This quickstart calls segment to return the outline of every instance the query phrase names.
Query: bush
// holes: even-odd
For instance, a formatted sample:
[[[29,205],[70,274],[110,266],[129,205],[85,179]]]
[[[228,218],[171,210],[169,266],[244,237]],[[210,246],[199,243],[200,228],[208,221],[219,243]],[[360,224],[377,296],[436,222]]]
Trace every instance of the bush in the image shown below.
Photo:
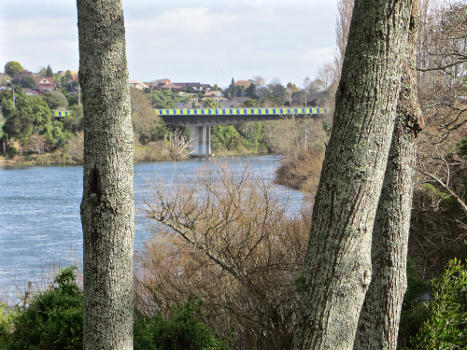
[[[415,349],[467,349],[467,266],[454,258],[449,262],[447,267],[443,274],[438,278],[432,281],[434,292],[432,301],[428,304],[428,319],[422,326],[414,340],[413,344]]]
[[[431,290],[429,283],[426,281],[421,279],[416,270],[416,264],[415,260],[409,258],[407,264],[407,289],[404,298],[399,326],[398,343],[398,347],[401,349],[408,349],[409,347],[410,341],[417,333],[420,328],[427,319],[428,315],[427,309],[425,303],[430,294]]]
[[[50,91],[52,92],[47,92],[45,96],[45,100],[47,103],[50,109],[55,109],[59,107],[67,108],[69,104],[67,99],[65,95],[60,91]]]
[[[6,304],[0,303],[0,349],[6,348],[9,342],[10,336],[13,329],[13,322],[15,315],[14,311]]]
[[[166,320],[160,313],[153,316],[136,315],[135,319],[134,334],[134,350],[155,350],[169,350],[222,349],[223,345],[199,318],[201,302],[191,297],[184,305],[173,308]]]
[[[74,271],[76,267],[69,267],[60,271],[55,278],[52,288],[33,297],[30,303],[25,302],[25,305],[19,308],[17,316],[14,320],[14,330],[11,335],[10,349],[55,349],[60,350],[82,348],[83,301],[83,296],[75,280]]]

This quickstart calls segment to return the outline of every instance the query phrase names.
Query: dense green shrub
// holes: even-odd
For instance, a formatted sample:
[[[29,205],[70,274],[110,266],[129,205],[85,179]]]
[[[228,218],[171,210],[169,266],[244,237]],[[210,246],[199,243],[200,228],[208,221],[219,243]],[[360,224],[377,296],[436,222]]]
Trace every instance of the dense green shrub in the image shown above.
[[[46,349],[51,350],[82,349],[83,299],[83,295],[76,283],[74,273],[75,267],[69,267],[60,271],[55,278],[53,286],[50,290],[40,293],[33,297],[30,302],[19,308],[17,316],[14,320],[14,329],[11,335],[11,340],[10,349]]]
[[[399,349],[406,349],[410,348],[410,341],[416,334],[428,317],[428,314],[425,302],[429,296],[431,291],[431,287],[427,281],[422,280],[416,270],[416,264],[415,260],[409,258],[407,265],[407,289],[404,298],[401,315],[399,328],[398,343]]]
[[[5,305],[0,304],[0,349],[20,350],[24,349],[35,350],[43,349],[52,350],[73,350],[82,348],[83,330],[83,295],[76,282],[74,274],[75,267],[68,267],[58,273],[50,289],[34,296],[30,301],[26,300],[24,306],[18,307],[14,311]],[[209,349],[216,350],[222,348],[222,344],[199,318],[201,303],[193,299],[179,307],[175,307],[167,318],[158,313],[152,317],[137,312],[134,328],[134,336],[135,350],[141,349],[174,350]]]
[[[199,301],[191,299],[187,301],[184,305],[174,308],[166,320],[160,313],[153,316],[145,316],[138,313],[135,319],[134,332],[134,350],[185,350],[206,349],[215,350],[224,348],[223,344],[214,335],[205,324],[200,321],[198,316],[201,305]]]
[[[423,325],[419,331],[413,342],[414,349],[444,349],[454,350],[461,349],[467,349],[467,266],[456,259],[449,261],[447,268],[439,278],[432,280],[433,288],[433,299],[428,305],[428,319]]]
[[[6,349],[8,345],[11,333],[13,329],[13,323],[15,315],[14,310],[6,304],[0,303],[0,349]]]
[[[242,144],[243,139],[237,130],[233,125],[216,125],[212,127],[211,144],[213,151],[231,151],[240,152]]]

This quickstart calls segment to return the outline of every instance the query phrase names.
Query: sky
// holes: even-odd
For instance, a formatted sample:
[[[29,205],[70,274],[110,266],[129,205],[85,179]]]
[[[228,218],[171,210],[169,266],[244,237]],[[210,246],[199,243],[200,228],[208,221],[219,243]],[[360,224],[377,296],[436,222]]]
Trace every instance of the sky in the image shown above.
[[[123,0],[126,32],[127,55],[130,78],[145,81],[167,78],[174,82],[200,82],[227,86],[232,78],[243,81],[260,75],[268,81],[278,80],[285,84],[290,81],[302,86],[305,77],[316,78],[320,68],[331,60],[335,51],[335,26],[337,11],[336,0]],[[0,0],[0,71],[9,60],[19,61],[26,69],[35,72],[50,64],[54,71],[63,70],[78,70],[79,62],[76,0]]]

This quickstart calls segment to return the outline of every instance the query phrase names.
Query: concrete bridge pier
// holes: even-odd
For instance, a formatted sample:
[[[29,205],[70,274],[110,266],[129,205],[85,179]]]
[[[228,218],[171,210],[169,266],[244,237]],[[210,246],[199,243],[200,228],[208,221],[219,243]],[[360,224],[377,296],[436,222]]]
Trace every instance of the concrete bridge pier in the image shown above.
[[[190,126],[190,152],[191,156],[196,157],[211,157],[211,147],[210,140],[211,128],[209,124],[204,126]]]

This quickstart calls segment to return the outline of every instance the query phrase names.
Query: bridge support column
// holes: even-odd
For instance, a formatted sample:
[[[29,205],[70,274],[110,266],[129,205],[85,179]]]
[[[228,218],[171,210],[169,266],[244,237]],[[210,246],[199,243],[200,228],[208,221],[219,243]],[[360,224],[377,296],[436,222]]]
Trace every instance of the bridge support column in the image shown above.
[[[190,154],[194,157],[207,157],[211,156],[211,151],[210,138],[211,128],[208,124],[208,126],[190,126]]]

